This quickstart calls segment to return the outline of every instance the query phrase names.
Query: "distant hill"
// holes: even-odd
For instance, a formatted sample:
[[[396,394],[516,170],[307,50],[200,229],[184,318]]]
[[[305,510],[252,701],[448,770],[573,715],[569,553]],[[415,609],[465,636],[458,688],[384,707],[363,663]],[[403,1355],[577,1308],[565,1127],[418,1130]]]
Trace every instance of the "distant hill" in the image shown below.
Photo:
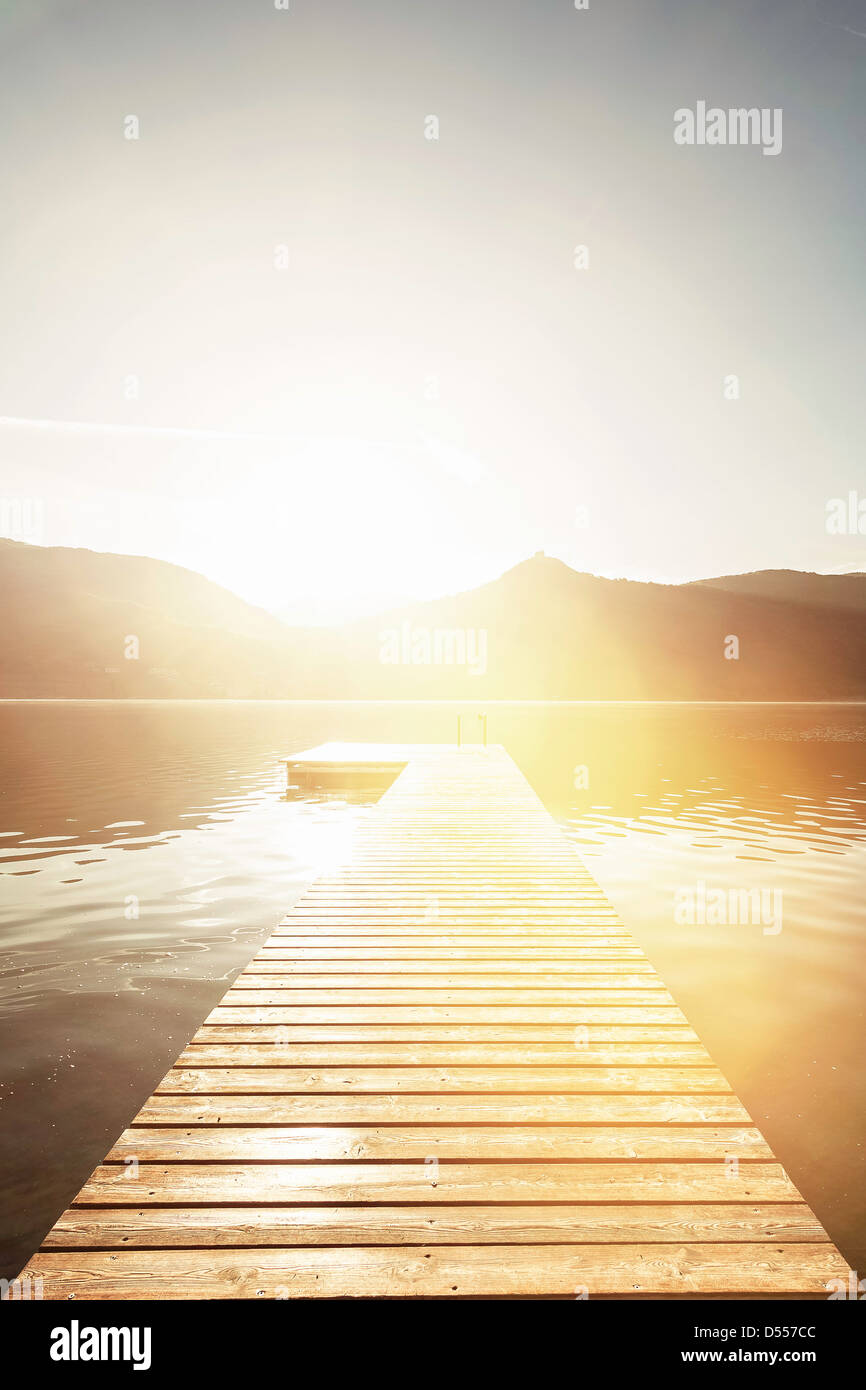
[[[394,697],[461,697],[615,699],[806,699],[866,697],[866,575],[832,576],[772,571],[679,585],[610,580],[576,572],[557,559],[538,554],[481,588],[389,614],[333,634],[332,671],[342,670],[354,694],[390,691]],[[486,633],[485,673],[473,675],[471,665],[426,664],[421,643],[418,664],[378,664],[370,655],[384,646],[380,636],[390,630],[411,634],[414,629],[444,632],[460,629]],[[739,659],[726,659],[725,650],[734,651],[730,637],[738,639]],[[411,638],[402,644],[411,658]]]
[[[479,588],[326,630],[293,628],[192,571],[161,561],[0,541],[0,568],[4,616],[0,666],[0,695],[274,698],[737,699],[866,699],[866,576],[765,571],[676,585],[610,580],[576,572],[558,560],[539,554]],[[125,656],[129,636],[138,638],[138,659]]]
[[[719,588],[735,593],[799,603],[815,606],[866,611],[866,574],[859,572],[843,574],[824,574],[787,570],[770,570],[698,581],[699,585]]]
[[[64,548],[46,548],[0,539],[0,590],[3,606],[3,631],[0,646],[0,694],[7,696],[238,696],[271,693],[289,680],[288,630],[279,620],[191,570],[158,560]],[[137,658],[125,655],[135,649],[129,638],[138,640]]]

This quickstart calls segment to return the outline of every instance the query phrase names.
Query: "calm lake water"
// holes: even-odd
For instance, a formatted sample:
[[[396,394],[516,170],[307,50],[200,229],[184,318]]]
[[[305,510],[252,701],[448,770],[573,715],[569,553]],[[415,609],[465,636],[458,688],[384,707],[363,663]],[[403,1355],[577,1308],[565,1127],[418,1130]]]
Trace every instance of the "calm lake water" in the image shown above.
[[[353,829],[370,808],[363,800],[318,796],[286,800],[280,757],[323,740],[453,741],[459,712],[470,739],[477,737],[476,711],[468,706],[185,702],[0,703],[0,1276],[15,1274],[242,967],[309,881],[350,852]],[[799,1187],[855,1269],[866,1273],[864,1001],[866,997],[866,708],[857,706],[488,706],[490,740],[503,743],[578,847]],[[711,925],[677,921],[676,902],[702,882],[704,890],[762,890],[777,909],[774,921]]]

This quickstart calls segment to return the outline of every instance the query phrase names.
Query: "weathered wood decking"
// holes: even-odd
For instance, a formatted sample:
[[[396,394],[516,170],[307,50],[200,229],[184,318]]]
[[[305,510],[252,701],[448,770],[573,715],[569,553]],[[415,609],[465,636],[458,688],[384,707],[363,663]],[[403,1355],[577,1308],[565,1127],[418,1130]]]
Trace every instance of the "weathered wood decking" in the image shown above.
[[[351,863],[309,888],[235,983],[48,1236],[24,1274],[43,1277],[46,1298],[190,1298],[332,1296],[542,1297],[827,1295],[828,1280],[848,1277],[848,1269],[652,968],[504,750],[419,748],[361,829]]]

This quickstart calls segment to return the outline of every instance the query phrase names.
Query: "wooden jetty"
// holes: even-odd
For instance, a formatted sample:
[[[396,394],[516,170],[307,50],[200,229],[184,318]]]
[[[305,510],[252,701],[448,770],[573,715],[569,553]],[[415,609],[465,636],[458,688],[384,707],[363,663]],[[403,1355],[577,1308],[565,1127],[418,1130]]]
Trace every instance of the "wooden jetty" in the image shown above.
[[[849,1270],[656,973],[504,749],[444,746],[346,751],[340,744],[305,760],[389,770],[397,778],[359,829],[351,861],[307,890],[235,982],[49,1234],[20,1277],[41,1278],[46,1299],[367,1297],[827,1297],[830,1280],[848,1281]]]

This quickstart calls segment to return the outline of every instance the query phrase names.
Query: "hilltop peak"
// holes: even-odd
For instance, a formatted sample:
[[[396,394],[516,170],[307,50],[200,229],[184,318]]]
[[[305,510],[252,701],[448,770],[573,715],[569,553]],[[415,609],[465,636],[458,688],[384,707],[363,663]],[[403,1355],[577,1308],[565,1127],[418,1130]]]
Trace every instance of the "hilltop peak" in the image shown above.
[[[501,581],[513,576],[548,577],[557,576],[561,577],[568,576],[577,577],[580,572],[575,570],[562,560],[543,551],[539,550],[508,569],[500,577]]]

